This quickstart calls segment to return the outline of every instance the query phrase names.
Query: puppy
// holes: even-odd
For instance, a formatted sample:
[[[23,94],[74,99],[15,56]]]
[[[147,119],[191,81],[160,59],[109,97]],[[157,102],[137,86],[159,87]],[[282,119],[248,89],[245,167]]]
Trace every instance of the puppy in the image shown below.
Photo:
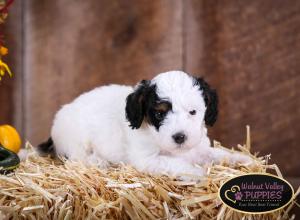
[[[189,174],[201,176],[205,174],[205,170],[193,164],[205,164],[215,162],[228,158],[232,163],[239,162],[249,162],[250,158],[240,154],[233,154],[221,149],[212,148],[207,133],[207,126],[211,126],[215,123],[218,113],[218,98],[216,92],[201,78],[195,78],[181,71],[171,71],[157,75],[152,81],[143,80],[133,88],[129,86],[115,85],[103,86],[81,95],[69,104],[63,106],[57,113],[54,120],[49,140],[37,147],[43,152],[50,153],[55,151],[58,155],[66,156],[69,160],[79,160],[89,164],[94,164],[104,167],[111,163],[129,163],[139,170],[151,173],[167,173],[172,175]]]

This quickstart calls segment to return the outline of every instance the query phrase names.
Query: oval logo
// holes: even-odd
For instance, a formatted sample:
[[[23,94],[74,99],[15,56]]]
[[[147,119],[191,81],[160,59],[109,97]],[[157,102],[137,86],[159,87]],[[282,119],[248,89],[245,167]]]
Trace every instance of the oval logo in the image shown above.
[[[254,174],[248,174],[239,176],[231,179],[227,181],[220,187],[219,192],[219,196],[223,203],[237,211],[248,213],[255,213],[257,214],[262,213],[271,212],[284,207],[291,202],[293,197],[294,191],[291,185],[285,180],[273,175],[269,174],[256,173]]]

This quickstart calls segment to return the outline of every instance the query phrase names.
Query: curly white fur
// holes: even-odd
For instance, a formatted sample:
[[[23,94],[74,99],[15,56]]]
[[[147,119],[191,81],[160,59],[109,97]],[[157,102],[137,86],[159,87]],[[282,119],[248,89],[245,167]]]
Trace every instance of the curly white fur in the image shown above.
[[[101,166],[106,166],[108,162],[117,163],[124,162],[132,165],[139,170],[154,173],[168,173],[174,175],[179,175],[185,173],[199,175],[205,175],[204,169],[194,166],[195,163],[205,164],[213,161],[217,162],[226,157],[233,162],[250,162],[249,158],[239,154],[232,154],[220,149],[212,148],[208,137],[204,119],[206,108],[204,100],[200,90],[194,84],[193,77],[181,71],[171,71],[157,76],[151,81],[151,85],[156,85],[157,95],[161,98],[169,101],[172,105],[172,111],[169,112],[159,130],[144,120],[142,126],[138,129],[131,129],[126,118],[125,109],[127,96],[134,91],[134,87],[118,85],[103,86],[81,95],[71,103],[63,106],[55,116],[51,133],[57,154],[66,156],[71,160],[80,160],[84,162]],[[180,131],[186,133],[187,139],[182,145],[176,144],[172,138],[173,134]],[[192,110],[196,110],[196,116],[188,113]]]

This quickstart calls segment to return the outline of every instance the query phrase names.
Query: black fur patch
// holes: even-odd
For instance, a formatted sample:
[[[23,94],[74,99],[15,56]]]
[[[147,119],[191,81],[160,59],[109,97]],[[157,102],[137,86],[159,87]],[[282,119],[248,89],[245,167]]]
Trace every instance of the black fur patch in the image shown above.
[[[129,94],[126,101],[126,108],[125,110],[127,119],[130,123],[130,127],[133,129],[138,129],[141,125],[144,119],[146,119],[148,123],[154,126],[158,130],[162,123],[167,113],[171,108],[171,104],[167,101],[160,99],[156,93],[156,85],[150,85],[150,81],[142,80],[133,93]],[[161,117],[158,116],[161,115]]]
[[[127,119],[130,123],[130,127],[133,129],[138,129],[141,125],[144,119],[145,114],[146,110],[145,101],[148,97],[153,89],[150,88],[150,82],[146,80],[144,80],[140,82],[140,83],[133,93],[129,94],[126,100],[126,106],[125,110]]]
[[[40,155],[43,156],[50,155],[51,157],[55,157],[55,155],[56,155],[53,141],[51,137],[49,137],[49,139],[45,142],[42,143],[37,146],[37,149]]]
[[[205,103],[207,108],[205,114],[205,121],[206,125],[213,126],[217,119],[218,113],[218,98],[216,90],[211,88],[207,82],[202,78],[195,78],[195,85],[199,87],[202,92]]]
[[[150,104],[148,109],[147,116],[149,123],[153,125],[158,131],[160,129],[158,128],[162,125],[165,118],[168,113],[172,108],[172,106],[170,102],[164,100],[160,100],[159,99],[155,100],[155,103],[148,103]],[[163,106],[163,107],[160,106],[164,105]]]

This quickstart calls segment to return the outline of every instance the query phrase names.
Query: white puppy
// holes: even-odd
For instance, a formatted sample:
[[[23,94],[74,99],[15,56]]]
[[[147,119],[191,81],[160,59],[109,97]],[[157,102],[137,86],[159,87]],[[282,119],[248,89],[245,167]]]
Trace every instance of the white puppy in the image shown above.
[[[238,154],[232,154],[221,149],[212,148],[207,133],[207,125],[211,126],[215,123],[218,112],[218,101],[216,92],[201,78],[196,78],[180,71],[171,71],[160,74],[150,81],[143,80],[135,87],[116,85],[103,86],[81,95],[71,103],[64,106],[56,114],[49,140],[39,146],[40,151],[51,153],[54,149],[56,154],[65,156],[71,160],[80,160],[84,162],[101,166],[107,166],[108,162],[115,163],[125,162],[132,165],[139,170],[154,173],[168,173],[172,175],[188,174],[199,175],[204,175],[204,170],[193,164],[205,164],[213,161],[218,162],[226,157],[232,162],[249,162],[251,158]]]

